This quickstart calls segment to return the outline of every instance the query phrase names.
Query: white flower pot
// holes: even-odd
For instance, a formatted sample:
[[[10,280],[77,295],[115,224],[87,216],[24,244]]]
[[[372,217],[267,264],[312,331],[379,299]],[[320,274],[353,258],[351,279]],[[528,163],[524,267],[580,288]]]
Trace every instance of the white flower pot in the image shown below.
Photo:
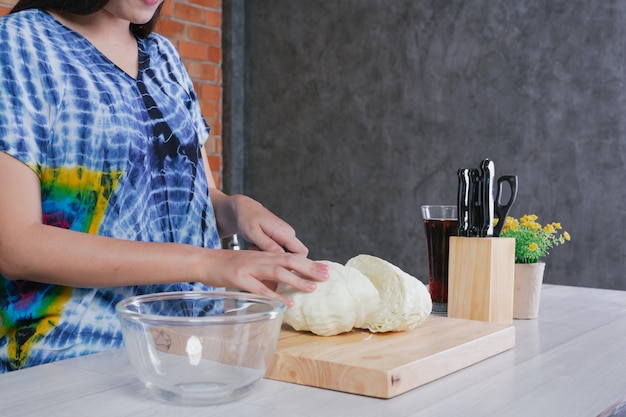
[[[536,319],[538,316],[542,284],[545,266],[545,262],[539,262],[530,264],[515,264],[514,291],[513,319]]]

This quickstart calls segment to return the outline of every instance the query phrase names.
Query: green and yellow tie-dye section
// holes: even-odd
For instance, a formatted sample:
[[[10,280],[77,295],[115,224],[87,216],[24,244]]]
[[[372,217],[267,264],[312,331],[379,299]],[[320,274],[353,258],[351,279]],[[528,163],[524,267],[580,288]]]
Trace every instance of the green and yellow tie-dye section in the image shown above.
[[[78,231],[96,234],[107,209],[109,200],[122,176],[123,172],[102,172],[92,171],[84,167],[60,168],[44,168],[40,168],[40,177],[42,193],[42,200],[46,201],[46,205],[43,209],[43,217],[44,223]]]

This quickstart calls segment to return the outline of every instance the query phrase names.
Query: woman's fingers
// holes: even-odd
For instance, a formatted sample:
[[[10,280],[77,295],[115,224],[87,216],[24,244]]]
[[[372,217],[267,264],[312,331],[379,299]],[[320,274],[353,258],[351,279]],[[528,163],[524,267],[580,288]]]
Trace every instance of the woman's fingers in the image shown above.
[[[290,301],[274,291],[277,283],[281,282],[303,291],[311,292],[316,289],[316,281],[325,281],[329,278],[328,265],[310,260],[301,255],[286,253],[273,253],[257,251],[235,251],[223,250],[220,266],[212,271],[217,281],[222,284],[216,286],[235,287],[257,294],[268,296],[279,299],[290,306]],[[209,278],[209,285],[214,285]]]

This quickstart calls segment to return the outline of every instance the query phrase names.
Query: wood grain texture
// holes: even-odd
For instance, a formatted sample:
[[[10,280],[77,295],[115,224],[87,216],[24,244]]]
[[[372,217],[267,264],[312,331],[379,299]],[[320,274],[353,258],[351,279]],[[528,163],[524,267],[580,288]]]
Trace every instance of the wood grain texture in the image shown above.
[[[391,398],[483,360],[513,347],[515,343],[515,329],[510,325],[431,316],[419,328],[407,332],[374,334],[363,330],[357,330],[331,337],[320,337],[307,332],[297,332],[285,326],[281,332],[273,364],[267,369],[266,378],[380,398]]]
[[[515,238],[482,238],[450,237],[448,280],[449,295],[448,300],[448,316],[451,317],[500,323],[511,324],[513,319],[514,273]]]

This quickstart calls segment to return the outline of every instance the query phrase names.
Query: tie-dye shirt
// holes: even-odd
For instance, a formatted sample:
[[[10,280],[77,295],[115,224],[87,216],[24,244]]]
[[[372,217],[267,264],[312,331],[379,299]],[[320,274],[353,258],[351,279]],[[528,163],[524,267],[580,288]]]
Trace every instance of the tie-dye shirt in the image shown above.
[[[123,72],[81,35],[61,24],[49,14],[40,10],[27,10],[0,18],[0,149],[21,161],[35,172],[41,183],[43,223],[61,228],[129,240],[182,243],[217,249],[220,244],[200,151],[210,131],[202,116],[192,84],[173,45],[161,36],[154,34],[139,40],[139,71],[136,79]],[[100,288],[73,288],[26,281],[12,281],[0,276],[0,372],[7,371],[119,347],[122,343],[120,327],[114,308],[117,302],[130,295],[171,290],[211,289],[198,283]],[[70,251],[64,261],[73,262]]]

